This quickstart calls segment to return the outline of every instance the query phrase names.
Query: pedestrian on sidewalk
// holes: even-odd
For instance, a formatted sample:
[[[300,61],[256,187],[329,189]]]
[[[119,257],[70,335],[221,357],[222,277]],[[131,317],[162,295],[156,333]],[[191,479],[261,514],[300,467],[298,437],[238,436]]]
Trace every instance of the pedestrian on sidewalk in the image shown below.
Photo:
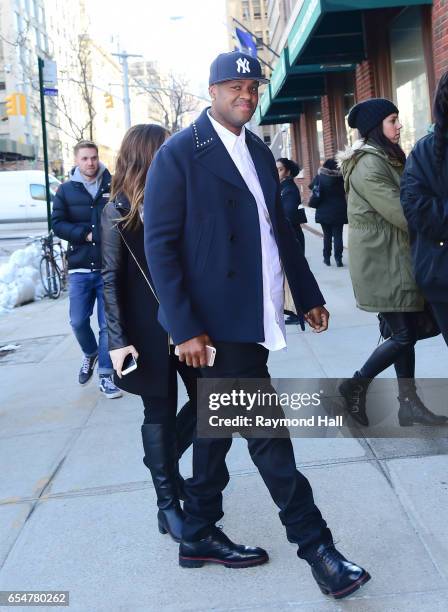
[[[388,99],[371,99],[354,105],[347,118],[350,127],[358,129],[362,139],[339,154],[348,200],[349,238],[349,268],[357,305],[362,310],[379,313],[391,331],[391,337],[377,347],[364,364],[351,378],[343,382],[339,388],[345,400],[347,410],[357,422],[365,426],[369,424],[366,408],[366,393],[371,380],[393,364],[398,380],[400,406],[398,416],[400,425],[411,425],[415,423],[430,425],[445,424],[446,418],[429,411],[418,396],[415,384],[415,372],[416,314],[424,311],[424,301],[413,276],[407,224],[400,201],[400,181],[405,162],[405,155],[399,144],[401,126],[398,108]]]
[[[244,127],[256,111],[259,82],[264,82],[259,61],[249,55],[236,51],[219,55],[211,65],[208,89],[213,103],[187,128],[176,134],[161,147],[149,171],[145,191],[145,252],[160,301],[160,320],[178,346],[181,360],[202,370],[203,376],[210,378],[262,378],[267,385],[270,380],[267,364],[269,350],[282,350],[286,345],[283,309],[284,269],[297,306],[317,333],[327,329],[329,315],[323,305],[324,300],[281,207],[279,178],[272,152],[257,136]],[[331,533],[314,501],[310,483],[297,469],[290,437],[280,438],[247,438],[249,452],[277,506],[289,540],[298,545],[298,556],[309,562],[314,577],[323,592],[337,598],[349,595],[369,579],[369,573],[348,561],[335,549]],[[230,478],[225,461],[233,439],[200,437],[193,441],[193,477],[186,481],[185,519],[178,563],[184,567],[201,567],[206,561],[236,568],[262,564],[269,560],[266,550],[234,544],[215,524],[223,516],[222,493]],[[206,345],[215,345],[216,357],[213,367],[207,367]]]
[[[163,533],[168,532],[175,541],[180,542],[183,519],[179,499],[183,497],[183,480],[179,474],[178,461],[182,454],[191,444],[196,423],[196,381],[199,373],[182,362],[174,355],[174,346],[170,345],[169,336],[157,320],[158,302],[144,252],[143,210],[142,206],[146,175],[156,152],[169,135],[165,128],[152,124],[141,124],[130,128],[123,139],[117,159],[115,174],[112,181],[111,200],[104,209],[102,216],[102,246],[104,287],[110,354],[116,374],[115,380],[119,387],[142,398],[144,409],[144,420],[141,429],[144,452],[144,463],[150,470],[157,497],[159,530]],[[189,400],[176,417],[178,396],[177,373],[179,373],[187,389]],[[129,354],[137,360],[137,368],[126,375],[122,374],[123,364]]]
[[[348,223],[347,214],[347,204],[342,174],[334,158],[328,158],[324,163],[310,186],[313,192],[308,205],[316,210],[315,221],[321,224],[323,235],[323,260],[327,267],[331,265],[330,259],[334,242],[334,255],[337,267],[343,267],[343,226]]]
[[[287,158],[278,158],[276,164],[280,180],[281,190],[281,203],[285,217],[290,222],[295,234],[300,248],[303,254],[305,254],[305,239],[301,224],[307,222],[306,214],[301,203],[301,198],[299,189],[294,181],[294,177],[298,175],[300,171],[299,167],[294,161]],[[291,292],[288,284],[285,278],[285,304],[284,313],[288,315],[285,321],[285,325],[300,324],[303,330],[305,329],[303,313],[297,314],[295,308]]]
[[[54,234],[68,242],[67,256],[69,275],[69,288],[70,322],[75,336],[84,355],[78,378],[80,384],[85,385],[92,377],[96,363],[98,362],[99,386],[101,392],[108,399],[120,398],[123,394],[113,382],[113,367],[108,351],[107,327],[104,308],[103,280],[101,274],[101,213],[110,196],[111,175],[105,166],[99,160],[97,145],[92,141],[82,140],[74,146],[75,165],[70,175],[70,180],[60,185],[54,199],[52,215],[52,227]],[[89,323],[96,301],[99,330],[98,343]]]
[[[418,141],[407,160],[401,184],[401,196],[404,213],[408,222],[415,275],[418,284],[429,303],[445,340],[448,346],[448,138],[448,71],[440,78],[434,102],[434,113],[435,123],[433,132]]]

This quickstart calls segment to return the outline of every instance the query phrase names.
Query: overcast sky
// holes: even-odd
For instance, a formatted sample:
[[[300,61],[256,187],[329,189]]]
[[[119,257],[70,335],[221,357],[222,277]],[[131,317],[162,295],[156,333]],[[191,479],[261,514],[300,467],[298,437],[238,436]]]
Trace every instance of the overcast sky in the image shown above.
[[[107,0],[93,0],[86,5],[90,15],[92,31],[98,40],[110,47],[111,38],[119,39],[121,49],[131,53],[143,54],[146,60],[156,60],[162,70],[185,74],[190,79],[192,92],[201,95],[207,95],[207,82],[210,63],[219,52],[228,51],[227,35],[224,0],[127,0],[115,4]]]

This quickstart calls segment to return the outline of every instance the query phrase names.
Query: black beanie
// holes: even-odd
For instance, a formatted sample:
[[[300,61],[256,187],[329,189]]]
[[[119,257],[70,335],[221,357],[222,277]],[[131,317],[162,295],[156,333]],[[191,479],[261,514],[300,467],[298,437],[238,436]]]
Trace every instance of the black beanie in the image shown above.
[[[399,111],[395,104],[389,100],[382,98],[373,98],[359,103],[352,107],[348,116],[348,123],[350,127],[358,129],[362,137],[366,137],[370,131],[380,124],[386,117]]]

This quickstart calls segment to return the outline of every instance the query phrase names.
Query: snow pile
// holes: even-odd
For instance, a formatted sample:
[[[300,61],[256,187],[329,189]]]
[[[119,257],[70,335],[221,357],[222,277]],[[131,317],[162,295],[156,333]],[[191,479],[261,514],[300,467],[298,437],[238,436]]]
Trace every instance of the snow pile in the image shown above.
[[[39,266],[42,252],[39,244],[33,243],[25,248],[19,249],[12,253],[7,263],[0,265],[0,314],[5,312],[21,304],[32,301],[41,297],[45,294],[41,283]]]

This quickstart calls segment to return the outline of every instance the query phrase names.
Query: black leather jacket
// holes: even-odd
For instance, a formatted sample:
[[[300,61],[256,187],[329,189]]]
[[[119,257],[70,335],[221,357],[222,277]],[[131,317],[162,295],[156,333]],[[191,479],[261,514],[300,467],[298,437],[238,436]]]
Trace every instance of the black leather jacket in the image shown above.
[[[153,285],[146,261],[144,250],[143,224],[135,229],[123,228],[122,217],[130,210],[130,204],[124,196],[120,196],[105,206],[101,219],[102,239],[102,274],[104,282],[105,309],[110,350],[132,345],[136,348],[139,354],[137,370],[115,381],[120,387],[132,393],[162,396],[168,394],[168,375],[169,353],[168,335],[157,321],[158,303],[145,278]],[[138,265],[131,254],[129,248],[137,259]]]

